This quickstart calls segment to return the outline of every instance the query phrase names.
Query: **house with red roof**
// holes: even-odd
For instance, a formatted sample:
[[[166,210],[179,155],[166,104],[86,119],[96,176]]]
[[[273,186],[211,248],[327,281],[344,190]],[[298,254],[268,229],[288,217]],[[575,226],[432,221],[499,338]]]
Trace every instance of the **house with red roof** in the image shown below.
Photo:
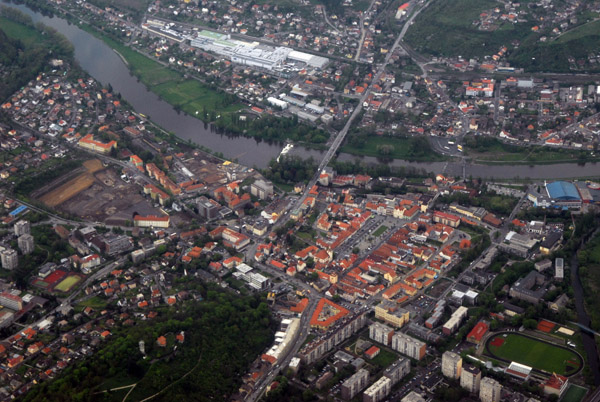
[[[328,299],[322,298],[319,302],[310,320],[310,326],[313,328],[317,328],[323,330],[329,329],[334,323],[347,315],[350,311]]]
[[[483,321],[479,321],[481,322],[477,323],[467,336],[467,341],[468,341],[475,344],[479,344],[483,338],[487,333],[489,329],[489,327],[487,323]]]

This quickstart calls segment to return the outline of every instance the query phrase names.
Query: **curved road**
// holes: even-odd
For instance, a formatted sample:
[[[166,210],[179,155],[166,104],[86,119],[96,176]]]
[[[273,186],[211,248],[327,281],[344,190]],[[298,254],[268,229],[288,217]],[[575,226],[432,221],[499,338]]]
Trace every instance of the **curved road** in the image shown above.
[[[575,301],[578,319],[578,323],[586,327],[590,327],[591,321],[585,309],[584,300],[584,292],[579,273],[579,267],[578,263],[577,252],[574,252],[571,259],[571,281],[574,289]],[[594,378],[594,384],[599,387],[600,383],[600,360],[598,354],[598,350],[594,335],[582,329],[581,331],[582,341],[585,350],[588,357],[588,363]],[[579,249],[581,249],[585,243],[585,238],[581,243]]]

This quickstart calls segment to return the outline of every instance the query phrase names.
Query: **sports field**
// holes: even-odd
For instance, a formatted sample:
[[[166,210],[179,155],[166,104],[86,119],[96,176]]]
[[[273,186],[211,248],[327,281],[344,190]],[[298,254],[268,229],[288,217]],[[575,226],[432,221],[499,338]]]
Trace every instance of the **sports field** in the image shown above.
[[[80,276],[76,275],[70,275],[63,280],[57,285],[56,285],[54,289],[59,291],[66,292],[70,291],[76,284],[80,282],[82,278]]]
[[[572,350],[514,333],[509,333],[495,336],[489,339],[486,348],[488,352],[491,356],[508,362],[513,361],[530,366],[536,369],[545,371],[550,373],[554,372],[563,375],[571,375],[579,371],[582,365],[582,361],[580,356]]]
[[[585,388],[572,384],[571,384],[564,395],[562,399],[562,402],[581,402],[586,395],[588,390]]]

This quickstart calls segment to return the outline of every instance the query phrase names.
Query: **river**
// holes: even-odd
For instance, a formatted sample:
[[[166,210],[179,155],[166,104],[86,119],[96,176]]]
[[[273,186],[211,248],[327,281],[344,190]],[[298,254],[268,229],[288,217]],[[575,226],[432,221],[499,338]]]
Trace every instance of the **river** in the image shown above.
[[[68,38],[74,45],[76,59],[82,68],[104,85],[110,84],[116,92],[120,93],[137,111],[146,115],[165,129],[174,133],[179,137],[199,144],[250,167],[265,168],[271,160],[277,157],[284,146],[239,136],[230,136],[216,133],[210,126],[191,116],[176,112],[172,106],[150,91],[130,73],[122,59],[105,43],[62,18],[55,17],[49,18],[22,5],[15,5],[2,0],[4,4],[14,7],[31,16],[34,22],[41,22],[56,29]],[[545,179],[600,176],[600,163],[589,163],[582,165],[575,163],[549,165],[485,165],[467,164],[465,170],[467,177],[503,179],[518,178]],[[412,162],[401,160],[393,160],[391,166],[408,166],[430,172],[461,176],[463,171],[462,164],[458,162]],[[323,152],[296,145],[288,154],[307,158],[311,156],[319,161]],[[355,161],[358,157],[342,153],[337,159],[348,161]],[[364,157],[360,159],[368,163],[379,163],[376,158]]]

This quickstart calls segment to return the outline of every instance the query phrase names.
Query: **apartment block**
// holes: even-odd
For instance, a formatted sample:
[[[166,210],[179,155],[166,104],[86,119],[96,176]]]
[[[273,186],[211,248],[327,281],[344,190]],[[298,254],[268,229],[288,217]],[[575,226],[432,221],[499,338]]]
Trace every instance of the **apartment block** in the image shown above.
[[[369,381],[369,371],[365,369],[361,369],[353,375],[344,382],[341,387],[341,394],[343,399],[348,400],[353,398],[362,390],[366,387]]]
[[[462,360],[461,356],[456,353],[449,351],[445,351],[442,356],[442,372],[444,376],[453,379],[458,379],[461,377],[462,365]]]
[[[393,349],[409,357],[417,360],[421,360],[425,356],[426,348],[426,344],[423,342],[409,336],[403,333],[396,333],[392,338],[392,349]]]
[[[482,402],[500,402],[501,398],[502,385],[497,381],[489,377],[485,377],[481,379],[479,397]]]
[[[387,346],[390,346],[392,341],[392,337],[394,334],[394,330],[387,326],[387,325],[376,322],[369,326],[369,337],[370,339]]]

